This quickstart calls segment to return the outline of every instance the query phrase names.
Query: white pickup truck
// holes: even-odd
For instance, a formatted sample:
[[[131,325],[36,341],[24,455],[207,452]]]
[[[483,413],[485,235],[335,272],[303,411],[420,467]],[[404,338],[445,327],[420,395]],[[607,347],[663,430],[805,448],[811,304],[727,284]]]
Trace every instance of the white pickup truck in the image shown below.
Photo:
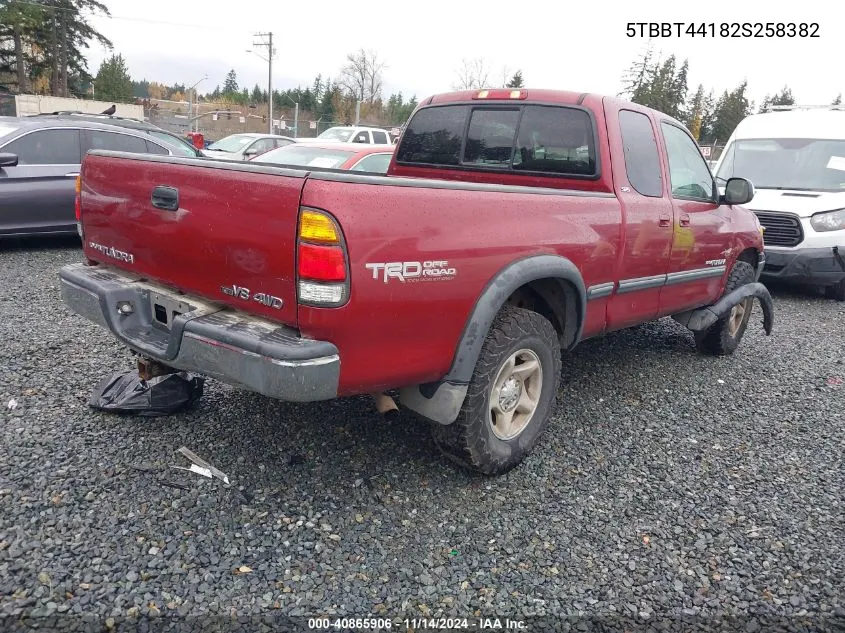
[[[336,126],[326,130],[315,138],[298,138],[297,143],[320,142],[359,143],[368,144],[385,145],[391,143],[390,136],[386,129],[366,126]]]

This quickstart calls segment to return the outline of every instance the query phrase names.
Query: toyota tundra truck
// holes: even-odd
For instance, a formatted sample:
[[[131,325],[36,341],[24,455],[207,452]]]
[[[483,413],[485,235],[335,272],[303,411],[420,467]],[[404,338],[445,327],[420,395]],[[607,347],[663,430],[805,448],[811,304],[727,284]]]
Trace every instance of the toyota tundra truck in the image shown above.
[[[401,405],[430,421],[435,443],[453,460],[485,474],[501,474],[528,455],[550,420],[559,386],[562,354],[591,338],[670,315],[690,329],[700,353],[730,355],[743,338],[756,297],[762,307],[766,334],[773,328],[771,297],[758,279],[764,263],[762,232],[756,216],[741,206],[753,199],[753,184],[742,178],[730,178],[721,195],[695,141],[681,123],[662,113],[614,98],[574,92],[506,89],[456,92],[428,97],[410,117],[386,175],[98,151],[86,155],[78,184],[77,212],[85,260],[60,269],[62,297],[71,309],[105,327],[140,358],[159,367],[198,373],[275,398],[302,403],[397,389]]]

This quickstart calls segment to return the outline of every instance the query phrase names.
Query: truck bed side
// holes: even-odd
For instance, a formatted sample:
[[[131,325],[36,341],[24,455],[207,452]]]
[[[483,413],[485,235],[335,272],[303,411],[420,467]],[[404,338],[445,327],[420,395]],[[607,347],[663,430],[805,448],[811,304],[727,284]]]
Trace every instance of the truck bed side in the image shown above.
[[[438,379],[448,371],[464,328],[484,288],[510,263],[534,255],[559,255],[569,259],[580,269],[586,287],[613,282],[620,229],[620,205],[614,194],[345,174],[310,174],[303,192],[302,205],[330,211],[339,221],[348,244],[351,273],[351,299],[345,307],[333,309],[300,307],[299,326],[304,335],[333,342],[342,351],[341,390],[350,392],[415,384]],[[585,335],[603,328],[605,299],[588,303]],[[409,275],[386,276],[385,264],[399,264]],[[432,267],[447,274],[428,276],[421,272]]]

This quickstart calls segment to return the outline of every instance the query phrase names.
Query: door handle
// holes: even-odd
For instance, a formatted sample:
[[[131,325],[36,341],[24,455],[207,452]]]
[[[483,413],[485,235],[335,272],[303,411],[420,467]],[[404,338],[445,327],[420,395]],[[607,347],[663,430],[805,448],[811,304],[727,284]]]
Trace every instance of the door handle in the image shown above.
[[[690,224],[690,219],[689,215],[685,214],[684,214],[680,216],[679,223],[680,226],[689,226]]]
[[[151,205],[162,210],[175,211],[179,209],[179,196],[178,189],[172,187],[162,186],[158,186],[153,189],[151,196]]]
[[[661,215],[661,216],[659,220],[659,226],[662,227],[669,227],[671,224],[671,217],[667,215]]]

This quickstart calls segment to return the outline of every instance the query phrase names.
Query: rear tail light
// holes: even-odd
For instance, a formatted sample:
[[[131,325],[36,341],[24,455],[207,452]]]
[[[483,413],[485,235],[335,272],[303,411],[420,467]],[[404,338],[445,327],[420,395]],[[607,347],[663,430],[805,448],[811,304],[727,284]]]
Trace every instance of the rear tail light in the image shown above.
[[[349,297],[349,274],[347,262],[347,255],[340,228],[332,216],[322,211],[303,207],[300,211],[298,230],[297,263],[298,291],[298,299],[300,303],[326,307],[336,307],[344,304]]]

